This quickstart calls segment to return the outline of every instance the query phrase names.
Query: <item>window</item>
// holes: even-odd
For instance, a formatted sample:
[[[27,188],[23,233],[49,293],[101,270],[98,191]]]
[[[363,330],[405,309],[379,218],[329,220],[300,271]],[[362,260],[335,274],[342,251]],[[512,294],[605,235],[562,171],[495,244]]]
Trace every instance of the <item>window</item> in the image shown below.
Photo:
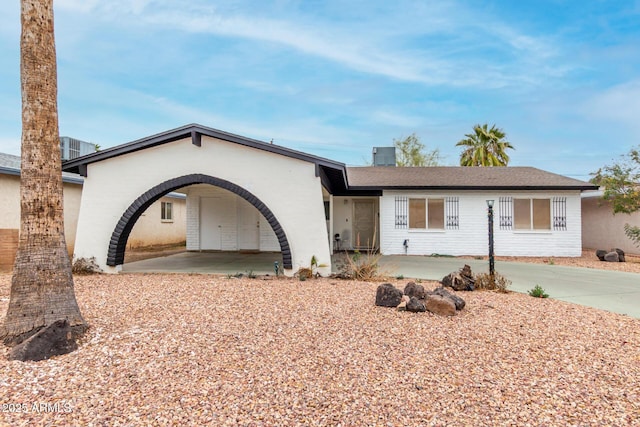
[[[414,229],[445,229],[445,214],[444,210],[445,206],[445,199],[441,198],[437,199],[409,199],[409,228]]]
[[[167,222],[173,222],[172,202],[161,202],[161,220]]]
[[[444,229],[444,199],[428,199],[428,229]]]
[[[409,199],[409,228],[415,229],[418,228],[426,228],[426,199]]]
[[[551,208],[550,199],[523,199],[513,198],[513,205],[514,227],[517,230],[551,230]]]

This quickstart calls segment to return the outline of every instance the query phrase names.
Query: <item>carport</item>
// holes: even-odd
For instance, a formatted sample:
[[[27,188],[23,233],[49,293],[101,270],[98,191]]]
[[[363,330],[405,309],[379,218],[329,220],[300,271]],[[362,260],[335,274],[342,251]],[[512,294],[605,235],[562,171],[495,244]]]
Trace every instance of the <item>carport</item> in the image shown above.
[[[202,225],[206,224],[216,234],[220,247],[212,248],[228,251],[242,251],[247,234],[259,231],[253,239],[251,250],[273,253],[277,249],[285,275],[292,275],[299,267],[308,266],[313,256],[326,266],[323,273],[330,272],[330,240],[325,215],[325,203],[334,192],[346,192],[346,169],[344,164],[255,140],[193,124],[77,158],[64,163],[63,170],[78,173],[85,177],[79,216],[75,249],[75,258],[95,258],[99,266],[109,274],[122,270],[127,240],[136,221],[151,204],[167,193],[178,190],[187,194],[187,249],[194,251],[213,249],[205,245],[207,235],[202,233]],[[250,212],[254,230],[242,226],[239,205],[245,206],[242,212]],[[225,199],[212,197],[202,193],[203,186],[231,196]],[[216,212],[211,220],[213,208]]]

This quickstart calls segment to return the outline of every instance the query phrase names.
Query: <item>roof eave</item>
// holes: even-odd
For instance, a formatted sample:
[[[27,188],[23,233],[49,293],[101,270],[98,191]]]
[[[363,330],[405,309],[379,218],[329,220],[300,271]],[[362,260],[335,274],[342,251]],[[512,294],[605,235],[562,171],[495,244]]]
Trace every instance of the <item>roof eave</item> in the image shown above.
[[[471,185],[467,186],[461,185],[431,186],[413,186],[391,185],[384,185],[382,186],[350,186],[348,190],[359,191],[368,191],[376,189],[383,190],[484,190],[507,191],[519,190],[542,191],[546,190],[567,191],[580,191],[593,190],[599,188],[596,186],[565,186],[561,185],[543,186],[489,186]]]
[[[81,166],[87,167],[88,164],[153,147],[182,139],[191,138],[194,145],[201,146],[201,136],[206,136],[273,153],[282,155],[340,171],[343,175],[344,185],[346,185],[346,165],[332,160],[311,155],[298,151],[257,140],[194,124],[192,124],[165,132],[93,153],[67,161],[63,163],[63,170],[82,174],[86,176]]]

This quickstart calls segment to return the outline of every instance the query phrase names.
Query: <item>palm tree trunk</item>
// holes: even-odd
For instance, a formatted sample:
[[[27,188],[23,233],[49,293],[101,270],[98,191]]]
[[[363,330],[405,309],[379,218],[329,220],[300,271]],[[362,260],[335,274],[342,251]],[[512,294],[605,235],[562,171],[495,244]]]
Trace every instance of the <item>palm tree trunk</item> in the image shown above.
[[[57,104],[57,77],[53,19],[53,0],[21,0],[21,79],[22,101],[21,182],[21,222],[18,248],[13,273],[9,306],[0,336],[7,345],[17,344],[58,319],[67,319],[75,332],[81,334],[87,326],[80,312],[75,296],[71,265],[64,238],[63,195]]]

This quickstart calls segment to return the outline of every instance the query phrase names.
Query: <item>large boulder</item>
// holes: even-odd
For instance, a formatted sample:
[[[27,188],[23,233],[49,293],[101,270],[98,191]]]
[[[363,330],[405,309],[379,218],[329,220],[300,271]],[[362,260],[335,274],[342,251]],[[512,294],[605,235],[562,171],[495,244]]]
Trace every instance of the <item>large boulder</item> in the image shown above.
[[[596,249],[596,254],[597,258],[601,261],[605,261],[605,256],[607,253],[607,251],[606,250],[598,249],[597,251]]]
[[[424,288],[421,284],[417,284],[414,282],[410,282],[405,286],[404,291],[404,295],[406,295],[410,297],[415,297],[419,299],[425,299],[426,295],[426,292]]]
[[[619,256],[617,252],[613,251],[612,252],[608,252],[604,257],[605,261],[610,262],[619,262]]]
[[[435,314],[443,316],[454,316],[456,313],[456,309],[455,305],[451,299],[443,297],[439,295],[432,294],[427,296],[426,303],[426,310]]]
[[[426,307],[422,300],[418,299],[417,297],[413,296],[406,305],[406,310],[412,312],[424,312],[426,311]]]
[[[431,295],[438,295],[449,299],[454,302],[456,310],[461,310],[465,307],[466,303],[462,298],[456,295],[449,292],[443,287],[439,287],[430,292]]]
[[[625,253],[622,249],[616,248],[611,250],[614,251],[618,254],[619,262],[625,262]]]
[[[9,360],[30,361],[38,361],[48,359],[53,356],[67,354],[77,349],[77,344],[71,329],[66,319],[60,319],[43,328],[35,334],[13,348],[9,355]]]
[[[378,286],[376,294],[376,300],[375,302],[376,306],[391,307],[396,307],[402,302],[403,293],[400,289],[396,288],[390,283],[385,283]]]

